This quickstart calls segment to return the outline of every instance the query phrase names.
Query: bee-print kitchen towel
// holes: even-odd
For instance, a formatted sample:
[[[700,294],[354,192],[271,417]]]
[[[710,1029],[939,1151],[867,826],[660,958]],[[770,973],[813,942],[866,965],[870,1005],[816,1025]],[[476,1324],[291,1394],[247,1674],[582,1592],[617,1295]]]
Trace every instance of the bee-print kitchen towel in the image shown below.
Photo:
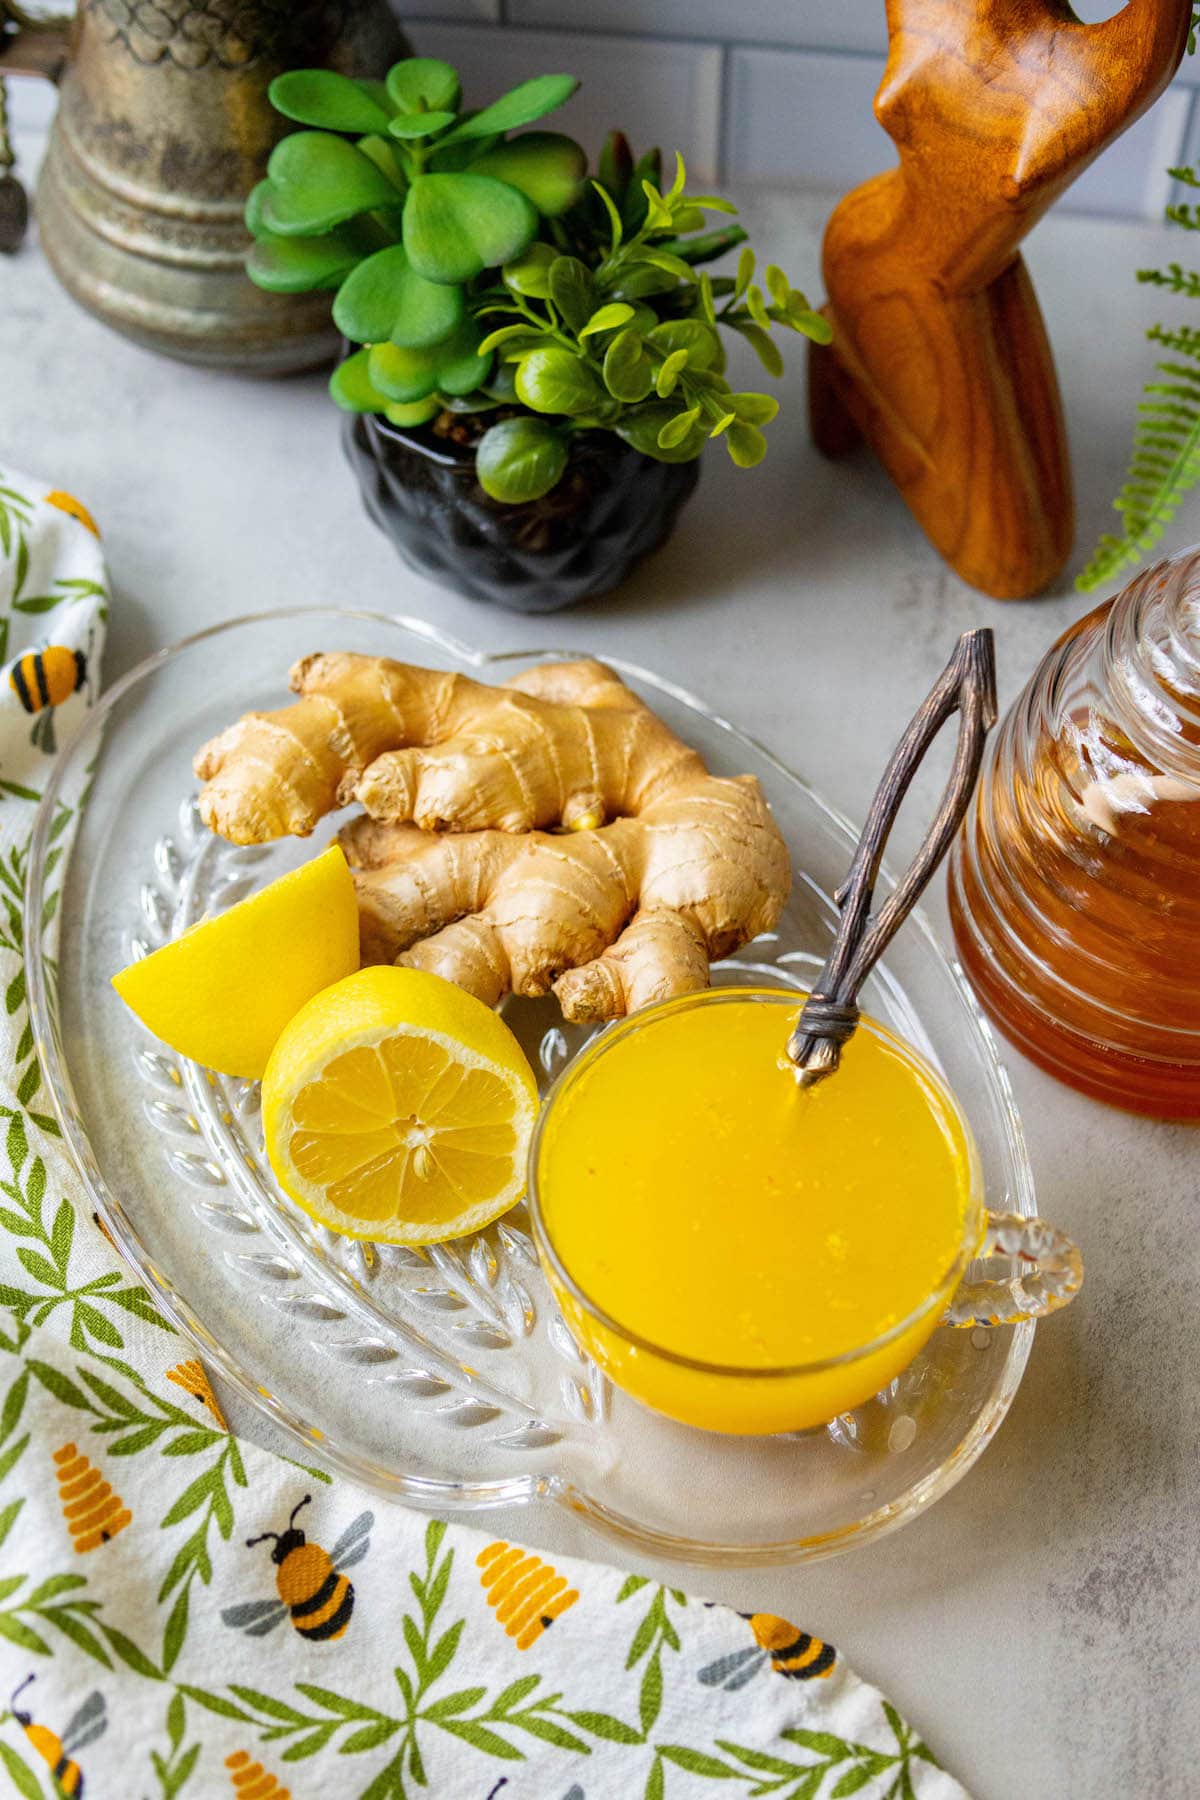
[[[107,587],[95,524],[85,506],[53,486],[0,469],[0,984],[5,992],[0,1063],[0,1760],[13,1793],[115,1800],[360,1796],[369,1800],[685,1800],[710,1794],[788,1800],[963,1800],[964,1792],[898,1712],[849,1670],[836,1648],[773,1614],[743,1615],[613,1568],[551,1556],[417,1515],[231,1434],[201,1361],[171,1328],[104,1234],[59,1135],[30,1039],[21,972],[23,874],[33,813],[55,745],[96,690]],[[72,815],[65,807],[58,838],[69,845]]]

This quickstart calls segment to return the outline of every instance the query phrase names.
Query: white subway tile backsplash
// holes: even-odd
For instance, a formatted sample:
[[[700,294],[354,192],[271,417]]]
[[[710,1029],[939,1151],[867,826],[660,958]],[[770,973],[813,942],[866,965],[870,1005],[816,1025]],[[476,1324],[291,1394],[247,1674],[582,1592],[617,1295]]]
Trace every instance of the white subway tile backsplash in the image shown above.
[[[1191,108],[1178,156],[1172,159],[1173,166],[1187,165],[1200,172],[1200,95],[1192,95]],[[1172,182],[1168,199],[1174,202],[1193,204],[1200,199],[1200,194],[1187,184]]]
[[[1185,55],[1179,68],[1174,78],[1174,85],[1180,85],[1193,88],[1200,86],[1200,54]]]
[[[586,6],[579,0],[506,0],[506,18],[514,24],[553,25],[570,30],[594,30],[667,35],[678,38],[710,38],[725,42],[782,44],[800,47],[884,51],[887,38],[883,0],[787,0],[742,0],[735,6],[727,0],[586,0]]]
[[[1167,170],[1179,160],[1191,109],[1191,96],[1186,88],[1172,87],[1153,108],[1125,132],[1069,189],[1062,203],[1064,210],[1113,216],[1160,217],[1170,197],[1171,183]]]
[[[464,26],[413,19],[408,33],[420,53],[444,57],[460,71],[469,104],[486,103],[517,82],[539,73],[565,71],[581,76],[581,90],[546,123],[574,135],[594,155],[610,128],[623,128],[638,151],[658,143],[667,152],[682,151],[691,176],[711,180],[718,171],[721,53],[716,47],[670,41]]]
[[[608,128],[619,124],[639,147],[680,148],[697,179],[764,180],[843,190],[893,162],[895,151],[871,112],[887,46],[883,0],[611,0],[391,0],[419,53],[444,55],[461,68],[470,101],[482,103],[532,73],[564,68],[582,76],[582,91],[554,118],[595,152]],[[1172,192],[1167,167],[1200,158],[1200,56],[1186,58],[1170,90],[1067,192],[1064,208],[1097,215],[1159,217]],[[47,84],[18,78],[8,82],[14,134],[28,169],[53,111],[53,92]],[[1087,19],[1114,12],[1118,0],[1078,0]]]
[[[733,51],[728,86],[724,176],[730,184],[749,179],[846,188],[895,163],[895,149],[873,116],[872,103],[884,69],[882,57],[815,55],[761,50]]]
[[[19,140],[40,138],[48,130],[57,102],[56,90],[51,83],[43,79],[26,76],[16,76],[7,78],[8,113],[18,159],[30,149]]]
[[[880,58],[740,50],[733,52],[725,140],[725,169],[727,180],[752,179],[846,188],[895,163],[895,150],[874,119],[871,104],[884,67]],[[1180,157],[1192,101],[1186,88],[1173,87],[1072,185],[1061,203],[1064,210],[1113,216],[1160,217],[1172,187],[1166,169]]]

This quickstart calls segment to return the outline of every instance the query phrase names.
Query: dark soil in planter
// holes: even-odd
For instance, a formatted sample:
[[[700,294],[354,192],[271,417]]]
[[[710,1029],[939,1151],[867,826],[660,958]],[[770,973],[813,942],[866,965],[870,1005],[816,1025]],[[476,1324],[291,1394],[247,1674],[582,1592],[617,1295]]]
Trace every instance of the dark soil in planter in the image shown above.
[[[550,612],[608,592],[625,579],[635,565],[665,542],[699,478],[699,461],[669,465],[644,456],[610,432],[583,432],[574,439],[568,470],[553,490],[541,499],[514,506],[491,500],[476,480],[473,448],[427,427],[404,431],[375,414],[347,417],[343,445],[358,478],[368,515],[386,532],[403,558],[421,573],[469,597],[529,613]],[[454,436],[471,436],[471,425],[464,420]]]

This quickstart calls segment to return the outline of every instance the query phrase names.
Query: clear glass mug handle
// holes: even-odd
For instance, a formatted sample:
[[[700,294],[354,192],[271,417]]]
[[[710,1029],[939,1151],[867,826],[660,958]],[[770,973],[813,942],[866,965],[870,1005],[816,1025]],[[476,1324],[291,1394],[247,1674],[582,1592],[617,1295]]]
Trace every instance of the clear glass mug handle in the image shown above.
[[[946,1310],[943,1323],[961,1327],[1009,1324],[1044,1317],[1071,1303],[1083,1284],[1082,1254],[1072,1240],[1043,1218],[988,1212],[985,1232],[975,1260],[1004,1256],[1017,1262],[1016,1272],[1007,1278],[963,1280]]]

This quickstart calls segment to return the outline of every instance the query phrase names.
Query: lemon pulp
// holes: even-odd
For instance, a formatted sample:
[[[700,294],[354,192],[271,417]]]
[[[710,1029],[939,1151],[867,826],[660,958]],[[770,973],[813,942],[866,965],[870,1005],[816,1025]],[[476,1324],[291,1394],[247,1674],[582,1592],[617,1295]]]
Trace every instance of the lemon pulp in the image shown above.
[[[319,995],[294,1019],[280,1039],[264,1077],[263,1106],[267,1153],[283,1188],[312,1215],[345,1234],[411,1244],[436,1241],[474,1231],[514,1204],[523,1194],[527,1149],[537,1105],[536,1086],[522,1051],[506,1025],[478,1000],[431,974],[395,968],[368,968]]]

